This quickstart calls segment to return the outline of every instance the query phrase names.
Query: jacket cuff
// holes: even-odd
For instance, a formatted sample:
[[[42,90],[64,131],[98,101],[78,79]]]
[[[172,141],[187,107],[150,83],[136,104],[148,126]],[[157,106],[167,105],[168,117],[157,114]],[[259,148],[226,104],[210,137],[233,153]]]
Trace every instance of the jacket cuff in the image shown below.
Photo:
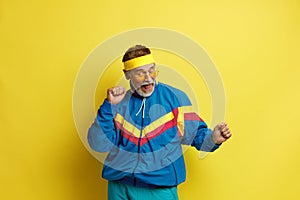
[[[207,136],[205,138],[204,145],[204,149],[207,151],[213,152],[214,151],[220,147],[222,145],[220,144],[215,144],[213,140],[212,139],[212,132],[209,128]]]
[[[101,106],[101,110],[105,112],[106,113],[113,113],[111,114],[115,115],[117,110],[117,106],[113,104],[111,104],[106,98]]]

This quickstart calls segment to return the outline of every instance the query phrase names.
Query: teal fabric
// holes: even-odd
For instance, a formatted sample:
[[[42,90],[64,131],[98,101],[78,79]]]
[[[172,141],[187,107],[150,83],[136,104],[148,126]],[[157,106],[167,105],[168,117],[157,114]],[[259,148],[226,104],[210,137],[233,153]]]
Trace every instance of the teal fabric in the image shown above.
[[[155,188],[156,189],[150,188],[144,188],[127,185],[116,181],[109,181],[108,184],[108,200],[178,200],[178,198],[177,187]]]

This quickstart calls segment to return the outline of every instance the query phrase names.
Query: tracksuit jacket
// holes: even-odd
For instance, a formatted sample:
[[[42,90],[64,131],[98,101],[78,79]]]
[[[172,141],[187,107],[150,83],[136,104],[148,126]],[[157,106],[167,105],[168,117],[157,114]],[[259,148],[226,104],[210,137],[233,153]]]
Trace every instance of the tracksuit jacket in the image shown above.
[[[111,104],[105,99],[99,109],[95,120],[88,132],[88,141],[91,148],[98,152],[108,152],[102,171],[102,177],[110,181],[119,181],[125,184],[141,187],[151,188],[168,187],[176,186],[185,181],[186,175],[183,153],[181,144],[194,146],[198,150],[210,152],[220,147],[214,143],[211,138],[212,131],[208,128],[206,124],[196,113],[191,111],[191,102],[185,93],[171,86],[161,83],[156,83],[153,93],[148,97],[142,97],[132,90],[128,90],[124,98],[119,104],[115,105]]]

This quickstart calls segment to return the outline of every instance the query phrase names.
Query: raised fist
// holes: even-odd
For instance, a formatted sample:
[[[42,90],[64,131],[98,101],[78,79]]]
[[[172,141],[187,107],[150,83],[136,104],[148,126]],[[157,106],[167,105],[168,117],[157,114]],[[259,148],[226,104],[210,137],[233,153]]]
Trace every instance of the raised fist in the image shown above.
[[[109,88],[107,91],[107,100],[112,104],[117,104],[122,101],[122,100],[124,97],[126,93],[126,91],[124,87],[120,86],[116,86],[116,87]]]
[[[224,122],[217,124],[214,129],[213,132],[212,137],[213,141],[217,144],[220,144],[224,142],[229,139],[232,135],[232,134],[229,128],[225,122]]]

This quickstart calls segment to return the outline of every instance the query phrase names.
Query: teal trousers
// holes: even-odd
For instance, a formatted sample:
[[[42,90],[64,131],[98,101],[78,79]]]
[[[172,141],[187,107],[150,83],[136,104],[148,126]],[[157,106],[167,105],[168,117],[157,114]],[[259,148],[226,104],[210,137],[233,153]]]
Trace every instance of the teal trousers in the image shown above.
[[[177,187],[159,188],[143,188],[127,185],[114,181],[109,181],[108,184],[108,200],[178,200],[178,198]]]

